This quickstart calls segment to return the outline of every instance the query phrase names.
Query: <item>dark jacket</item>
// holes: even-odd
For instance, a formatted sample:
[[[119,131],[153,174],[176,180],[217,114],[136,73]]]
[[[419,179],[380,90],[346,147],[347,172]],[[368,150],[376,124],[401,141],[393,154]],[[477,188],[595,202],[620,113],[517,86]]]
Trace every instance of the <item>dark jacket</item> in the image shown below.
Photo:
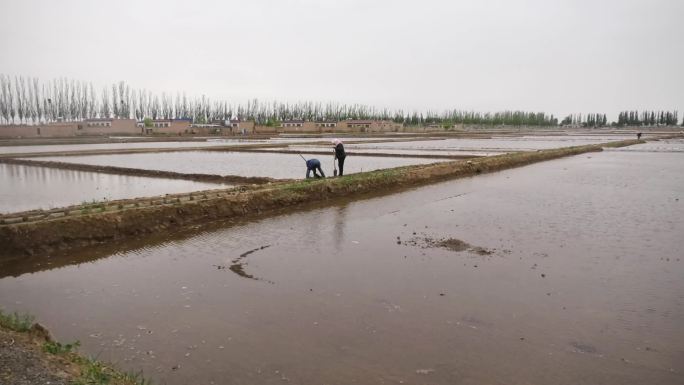
[[[335,157],[338,159],[343,159],[347,156],[346,155],[343,144],[342,143],[338,143],[335,147],[334,152],[335,150]]]
[[[320,161],[317,159],[313,158],[306,161],[307,169],[311,170],[316,168],[320,168],[321,166]]]

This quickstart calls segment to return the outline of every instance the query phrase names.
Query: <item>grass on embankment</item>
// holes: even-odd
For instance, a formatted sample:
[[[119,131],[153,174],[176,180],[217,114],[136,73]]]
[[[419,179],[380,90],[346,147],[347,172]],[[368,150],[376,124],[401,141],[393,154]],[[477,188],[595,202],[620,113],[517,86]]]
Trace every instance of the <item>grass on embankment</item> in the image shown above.
[[[4,346],[7,351],[13,350],[33,352],[29,356],[35,357],[53,374],[66,377],[71,385],[84,385],[88,384],[99,385],[150,385],[151,381],[144,379],[141,374],[127,373],[119,371],[108,365],[94,359],[88,358],[75,351],[80,346],[79,342],[63,344],[52,339],[47,331],[41,325],[33,323],[34,317],[29,315],[22,315],[15,313],[8,314],[0,310],[0,335],[7,334],[12,342]],[[28,356],[23,354],[5,354],[7,360],[23,360]],[[25,366],[27,362],[11,362],[7,361],[3,364],[8,368]],[[8,373],[4,371],[2,375],[11,375],[11,371]]]

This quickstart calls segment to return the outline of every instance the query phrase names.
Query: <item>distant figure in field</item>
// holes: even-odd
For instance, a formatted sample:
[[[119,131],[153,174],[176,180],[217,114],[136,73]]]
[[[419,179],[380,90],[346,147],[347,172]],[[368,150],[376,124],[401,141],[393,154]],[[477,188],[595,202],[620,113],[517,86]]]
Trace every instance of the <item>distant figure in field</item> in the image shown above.
[[[637,139],[640,139],[642,135],[641,131],[640,133],[639,131],[637,134]]]
[[[313,172],[313,177],[316,178],[321,178],[321,177],[325,178],[325,175],[321,167],[321,162],[317,159],[313,158],[306,161],[307,170],[306,175],[306,179],[310,178],[310,174],[312,170]],[[317,173],[317,169],[320,173],[320,177]]]
[[[339,139],[333,139],[332,142],[334,146],[334,159],[338,161],[337,162],[339,169],[339,176],[343,175],[344,162],[346,157],[346,155],[343,144]]]

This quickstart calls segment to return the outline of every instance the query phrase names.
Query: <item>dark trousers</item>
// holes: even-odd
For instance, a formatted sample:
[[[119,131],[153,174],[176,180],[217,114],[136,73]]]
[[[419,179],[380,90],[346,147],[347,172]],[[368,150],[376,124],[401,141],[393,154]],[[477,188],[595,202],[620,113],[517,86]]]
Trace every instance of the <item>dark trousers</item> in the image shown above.
[[[338,160],[339,174],[337,175],[341,176],[343,175],[344,163],[346,157],[336,159]]]
[[[310,172],[313,171],[313,174],[314,178],[326,177],[320,165],[319,165],[313,168],[307,168],[306,178],[310,178]],[[321,175],[319,176],[316,171],[320,172]]]

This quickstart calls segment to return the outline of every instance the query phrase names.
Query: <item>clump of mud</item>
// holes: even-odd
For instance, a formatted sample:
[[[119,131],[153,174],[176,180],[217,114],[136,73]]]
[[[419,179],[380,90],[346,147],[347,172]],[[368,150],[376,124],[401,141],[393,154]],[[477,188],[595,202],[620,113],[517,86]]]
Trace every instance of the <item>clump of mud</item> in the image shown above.
[[[246,257],[255,252],[261,250],[266,249],[272,245],[264,245],[240,254],[240,256],[232,261],[232,264],[228,267],[230,271],[244,278],[256,280],[263,280],[252,275],[247,273],[244,268],[248,264],[243,261]],[[224,269],[227,267],[224,265],[214,265],[220,270]]]
[[[456,252],[460,252],[468,250],[472,248],[471,245],[461,240],[453,238],[447,238],[435,242],[434,247],[439,247],[447,249]]]
[[[480,247],[474,247],[469,250],[479,255],[489,255],[493,254],[493,251]]]
[[[476,254],[484,256],[493,254],[493,251],[482,247],[471,245],[462,240],[454,238],[445,238],[437,239],[426,236],[416,236],[407,241],[403,242],[404,245],[409,246],[416,246],[424,249],[429,248],[443,248],[455,252],[462,252],[467,251]]]

